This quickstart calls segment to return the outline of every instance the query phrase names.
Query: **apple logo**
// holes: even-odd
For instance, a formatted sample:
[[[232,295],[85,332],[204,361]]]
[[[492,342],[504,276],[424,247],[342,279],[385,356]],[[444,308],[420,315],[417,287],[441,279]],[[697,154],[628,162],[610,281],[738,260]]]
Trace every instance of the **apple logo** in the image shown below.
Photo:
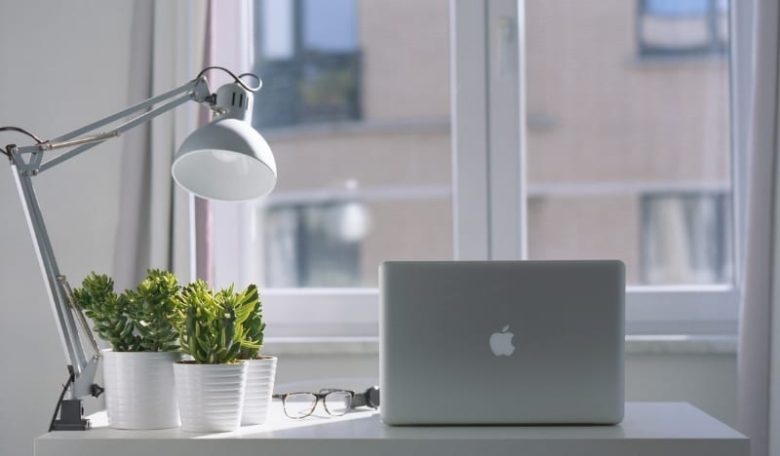
[[[495,356],[511,356],[515,350],[515,346],[511,343],[514,336],[513,332],[509,332],[509,324],[503,327],[502,332],[497,332],[492,334],[489,340],[489,343],[491,350]]]

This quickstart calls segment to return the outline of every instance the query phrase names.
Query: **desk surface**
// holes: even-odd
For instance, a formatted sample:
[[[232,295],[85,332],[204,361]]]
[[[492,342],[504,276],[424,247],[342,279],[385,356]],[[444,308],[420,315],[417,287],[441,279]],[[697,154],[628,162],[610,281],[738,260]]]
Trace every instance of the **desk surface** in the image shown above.
[[[40,456],[128,456],[165,454],[173,456],[252,455],[382,455],[407,454],[446,455],[507,455],[521,453],[525,455],[630,455],[748,456],[749,443],[746,437],[687,403],[637,403],[626,403],[625,420],[618,426],[606,426],[396,427],[383,426],[377,413],[372,411],[352,413],[340,418],[311,417],[303,420],[292,420],[283,416],[279,404],[275,404],[270,422],[261,426],[247,426],[236,432],[207,434],[188,433],[177,429],[153,431],[124,431],[107,428],[104,413],[92,415],[93,429],[85,432],[63,431],[49,433],[35,439],[35,455]]]

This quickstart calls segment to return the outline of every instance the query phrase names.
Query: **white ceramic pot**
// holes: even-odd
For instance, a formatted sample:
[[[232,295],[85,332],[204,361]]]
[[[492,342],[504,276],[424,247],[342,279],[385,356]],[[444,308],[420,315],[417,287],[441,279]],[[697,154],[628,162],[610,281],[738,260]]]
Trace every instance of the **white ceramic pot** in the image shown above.
[[[247,365],[247,369],[246,390],[244,398],[242,418],[242,424],[247,425],[256,425],[265,423],[271,403],[274,386],[277,358],[268,356],[246,361]]]
[[[246,379],[247,366],[245,362],[230,364],[196,364],[192,362],[179,362],[174,365],[175,386],[183,430],[194,432],[221,432],[237,430],[240,426]]]
[[[114,352],[110,350],[103,350],[103,367],[107,412],[110,426],[119,429],[157,429],[179,427],[179,416],[174,389],[173,364],[181,358],[180,352]]]

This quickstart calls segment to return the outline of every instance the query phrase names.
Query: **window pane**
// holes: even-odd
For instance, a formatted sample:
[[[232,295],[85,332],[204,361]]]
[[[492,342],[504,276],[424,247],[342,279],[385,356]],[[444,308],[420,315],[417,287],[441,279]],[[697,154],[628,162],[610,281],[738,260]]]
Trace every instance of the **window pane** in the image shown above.
[[[692,193],[672,192],[668,193],[651,193],[644,195],[641,202],[642,220],[641,232],[642,258],[641,272],[643,284],[662,284],[683,282],[705,284],[727,282],[731,276],[730,251],[731,225],[731,201],[724,193],[711,192],[698,194]]]
[[[264,79],[264,86],[255,99],[254,123],[272,145],[280,175],[277,188],[254,213],[258,236],[264,241],[253,257],[265,287],[376,287],[378,263],[385,259],[444,259],[452,257],[451,162],[449,123],[448,1],[418,2],[410,0],[388,2],[300,0],[287,2],[289,9],[268,7],[276,0],[263,0],[257,10],[255,71]],[[274,30],[290,16],[290,55],[281,52],[284,34]]]
[[[258,9],[259,13],[259,20],[263,23],[259,29],[263,37],[259,40],[262,47],[262,53],[269,59],[288,59],[292,56],[294,51],[293,46],[293,14],[292,3],[287,0],[265,0]]]
[[[640,53],[645,56],[666,56],[692,54],[724,53],[726,49],[728,4],[727,0],[638,0],[636,31]]]
[[[308,50],[326,53],[353,52],[357,50],[356,9],[356,0],[305,0],[301,6],[303,17],[303,47]]]
[[[651,0],[583,2],[575,0],[526,0],[527,53],[526,60],[528,205],[528,245],[530,259],[576,258],[620,258],[627,264],[627,281],[631,284],[702,284],[725,283],[732,281],[732,252],[728,66],[720,24],[727,21],[723,1],[668,2]]]

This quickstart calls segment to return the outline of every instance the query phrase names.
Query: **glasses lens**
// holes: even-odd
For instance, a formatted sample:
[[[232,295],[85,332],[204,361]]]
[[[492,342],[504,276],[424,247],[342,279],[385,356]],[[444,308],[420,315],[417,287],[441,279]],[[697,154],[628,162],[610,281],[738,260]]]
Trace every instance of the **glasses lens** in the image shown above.
[[[350,408],[352,396],[350,392],[344,391],[335,391],[327,394],[324,398],[324,404],[327,411],[332,415],[344,415]]]
[[[287,396],[284,401],[284,409],[288,417],[293,418],[302,418],[311,414],[316,404],[316,396],[309,393],[295,393]]]

